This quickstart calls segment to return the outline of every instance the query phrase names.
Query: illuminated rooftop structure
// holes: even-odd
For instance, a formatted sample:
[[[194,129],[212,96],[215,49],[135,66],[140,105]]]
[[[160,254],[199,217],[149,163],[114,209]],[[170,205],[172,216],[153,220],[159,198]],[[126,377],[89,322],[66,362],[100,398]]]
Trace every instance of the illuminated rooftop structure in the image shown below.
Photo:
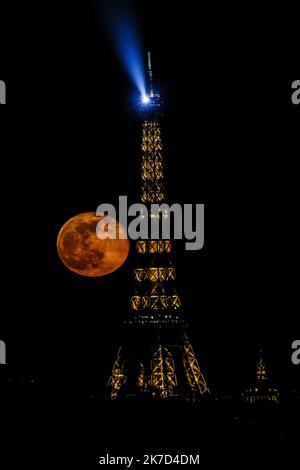
[[[272,384],[267,374],[266,364],[262,352],[261,348],[260,351],[259,358],[256,365],[256,380],[254,384],[246,388],[246,389],[242,394],[242,399],[246,402],[252,404],[256,404],[262,402],[279,403],[279,392],[277,388]]]
[[[262,355],[262,350],[260,350],[260,355],[259,359],[257,363],[256,372],[256,377],[258,381],[263,381],[268,379],[266,372],[266,365]]]

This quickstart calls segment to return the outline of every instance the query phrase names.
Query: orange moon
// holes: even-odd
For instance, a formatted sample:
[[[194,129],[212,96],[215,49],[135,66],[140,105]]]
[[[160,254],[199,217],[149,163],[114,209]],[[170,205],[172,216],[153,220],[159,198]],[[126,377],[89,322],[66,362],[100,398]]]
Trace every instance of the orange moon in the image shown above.
[[[116,271],[127,259],[129,251],[129,243],[128,238],[122,239],[117,237],[121,234],[125,235],[124,228],[115,220],[117,239],[99,239],[96,234],[96,227],[98,223],[104,216],[96,216],[94,212],[88,212],[76,215],[67,221],[60,230],[57,240],[57,249],[60,259],[67,268],[76,273],[82,276],[93,277],[100,277]]]

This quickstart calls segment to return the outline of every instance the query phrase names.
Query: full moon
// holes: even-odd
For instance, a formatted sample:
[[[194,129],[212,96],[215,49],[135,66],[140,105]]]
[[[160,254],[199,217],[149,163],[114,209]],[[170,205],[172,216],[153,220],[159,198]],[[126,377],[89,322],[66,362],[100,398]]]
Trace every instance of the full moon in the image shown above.
[[[127,259],[129,251],[129,243],[128,238],[118,238],[121,234],[125,236],[124,228],[115,220],[117,239],[112,239],[108,238],[103,240],[98,238],[96,232],[97,223],[105,216],[97,216],[93,211],[76,215],[67,221],[60,230],[57,240],[57,248],[60,259],[67,268],[80,275],[90,277],[100,277],[116,271]]]

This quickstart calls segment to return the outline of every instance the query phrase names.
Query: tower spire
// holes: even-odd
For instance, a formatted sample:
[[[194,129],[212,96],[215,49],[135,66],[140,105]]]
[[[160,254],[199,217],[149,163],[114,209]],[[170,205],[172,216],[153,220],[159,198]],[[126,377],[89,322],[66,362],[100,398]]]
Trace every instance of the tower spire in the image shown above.
[[[262,348],[260,346],[259,355],[259,359],[257,363],[256,370],[256,374],[257,380],[267,380],[268,376],[267,378],[266,366],[265,362],[263,358]]]
[[[269,375],[267,375],[267,370],[265,361],[263,355],[261,346],[259,350],[259,355],[258,359],[256,363],[256,378],[255,382],[246,388],[242,395],[242,399],[246,402],[252,404],[262,402],[268,402],[279,403],[279,392],[277,388],[273,386]]]
[[[151,53],[150,50],[147,54],[148,62],[148,70],[149,88],[149,93],[152,98],[153,94],[153,79],[152,66]]]
[[[161,114],[162,110],[162,105],[160,93],[156,86],[154,86],[153,74],[152,69],[152,56],[151,52],[147,52],[147,75],[146,94],[142,94],[141,99],[139,110],[144,114],[150,115]]]

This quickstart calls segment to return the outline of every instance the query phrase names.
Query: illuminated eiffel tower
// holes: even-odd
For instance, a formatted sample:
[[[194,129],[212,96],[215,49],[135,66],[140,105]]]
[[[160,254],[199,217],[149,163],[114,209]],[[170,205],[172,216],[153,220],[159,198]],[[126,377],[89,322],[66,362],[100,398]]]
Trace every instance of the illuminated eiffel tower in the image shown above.
[[[114,399],[118,398],[139,397],[158,399],[179,398],[194,400],[208,394],[209,390],[187,334],[187,325],[181,310],[181,302],[175,287],[175,270],[172,259],[172,240],[156,239],[154,240],[137,240],[136,245],[136,266],[134,270],[135,289],[130,298],[129,316],[123,323],[123,343],[118,352],[108,384],[110,397]],[[153,87],[150,52],[148,58],[149,92],[141,101],[141,110],[143,117],[141,155],[141,201],[147,208],[152,204],[161,204],[165,202],[164,176],[160,120],[161,116],[161,102],[160,95]],[[158,216],[150,212],[150,218],[169,216],[162,211]]]

